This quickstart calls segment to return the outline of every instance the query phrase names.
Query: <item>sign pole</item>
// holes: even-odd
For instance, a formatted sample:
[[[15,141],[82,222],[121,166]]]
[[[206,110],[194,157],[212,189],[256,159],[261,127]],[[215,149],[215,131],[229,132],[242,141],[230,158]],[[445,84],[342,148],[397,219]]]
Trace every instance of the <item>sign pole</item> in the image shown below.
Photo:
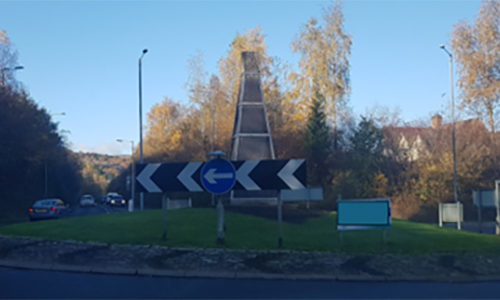
[[[280,190],[278,197],[278,213],[279,231],[279,238],[278,245],[280,249],[282,246],[282,205],[281,192]]]
[[[497,212],[496,221],[496,235],[500,235],[500,203],[498,187],[499,186],[500,180],[496,180],[495,183],[495,200]]]
[[[478,213],[479,229],[479,233],[482,233],[482,218],[481,214],[482,206],[482,191],[480,190],[478,191],[479,197],[479,204]]]
[[[217,214],[218,219],[217,234],[217,243],[222,245],[225,244],[224,222],[224,210],[221,198],[218,195]]]
[[[169,198],[165,199],[166,197],[165,193],[163,196],[162,202],[163,210],[163,232],[162,239],[165,240],[166,240],[166,233],[167,235],[166,228],[166,217],[167,203],[165,202],[169,201]]]

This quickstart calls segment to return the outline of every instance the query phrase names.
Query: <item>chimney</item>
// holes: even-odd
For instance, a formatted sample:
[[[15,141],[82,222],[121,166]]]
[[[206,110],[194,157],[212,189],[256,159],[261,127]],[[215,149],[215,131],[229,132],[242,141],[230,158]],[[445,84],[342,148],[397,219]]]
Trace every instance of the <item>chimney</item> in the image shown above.
[[[438,114],[434,116],[433,116],[431,120],[432,120],[432,128],[434,129],[438,129],[442,124],[442,116]]]

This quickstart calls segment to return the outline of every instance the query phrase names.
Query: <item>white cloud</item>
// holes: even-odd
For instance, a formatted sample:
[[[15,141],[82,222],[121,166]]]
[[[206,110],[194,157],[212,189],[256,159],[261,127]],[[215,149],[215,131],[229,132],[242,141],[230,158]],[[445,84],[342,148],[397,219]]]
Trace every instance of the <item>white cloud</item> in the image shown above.
[[[114,142],[110,143],[100,141],[94,146],[89,146],[83,143],[76,143],[71,145],[72,150],[78,152],[87,152],[103,154],[111,155],[115,155],[130,154],[130,146],[123,143]]]

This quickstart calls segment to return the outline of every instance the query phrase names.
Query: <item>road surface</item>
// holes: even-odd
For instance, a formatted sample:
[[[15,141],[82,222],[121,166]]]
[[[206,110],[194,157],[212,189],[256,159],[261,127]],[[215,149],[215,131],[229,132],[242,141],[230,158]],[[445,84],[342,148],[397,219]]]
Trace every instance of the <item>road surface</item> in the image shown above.
[[[386,282],[349,282],[327,281],[290,281],[278,280],[212,279],[177,278],[128,276],[75,273],[0,268],[0,298],[17,299],[21,298],[54,299],[97,299],[119,298],[126,299],[174,299],[315,299],[462,299],[498,299],[500,294],[500,282],[493,282],[462,284],[434,283]]]

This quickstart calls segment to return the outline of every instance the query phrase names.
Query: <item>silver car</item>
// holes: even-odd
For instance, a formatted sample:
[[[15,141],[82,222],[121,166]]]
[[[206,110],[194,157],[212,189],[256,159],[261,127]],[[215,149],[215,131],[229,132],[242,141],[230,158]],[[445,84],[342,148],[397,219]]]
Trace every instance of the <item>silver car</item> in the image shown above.
[[[95,207],[96,205],[95,199],[90,195],[83,195],[80,201],[80,207]]]
[[[69,206],[64,204],[64,202],[60,199],[43,199],[35,202],[29,210],[30,221],[45,219],[56,219],[69,212]]]

